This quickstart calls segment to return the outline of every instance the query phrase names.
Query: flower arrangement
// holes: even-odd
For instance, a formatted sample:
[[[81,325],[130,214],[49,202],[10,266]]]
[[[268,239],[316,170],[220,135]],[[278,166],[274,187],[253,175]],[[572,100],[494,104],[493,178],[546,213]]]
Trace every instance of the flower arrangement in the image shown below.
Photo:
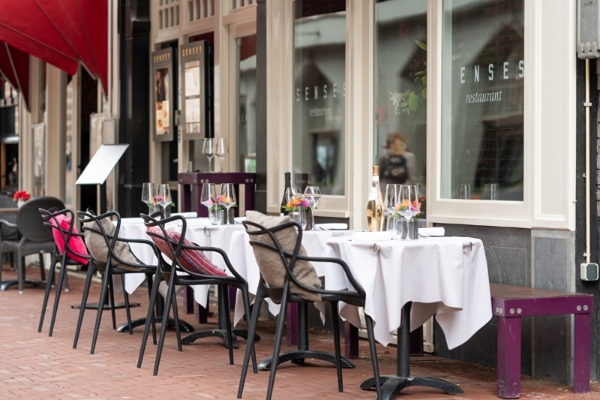
[[[27,191],[23,190],[24,191],[18,191],[14,193],[13,197],[13,201],[17,202],[18,201],[20,200],[24,201],[28,201],[31,197],[29,193]]]
[[[222,210],[226,209],[225,203],[226,204],[234,203],[229,207],[237,207],[236,203],[229,197],[224,195],[220,195],[216,197],[216,202],[211,199],[203,204],[207,206],[210,211]]]
[[[159,205],[163,200],[163,196],[159,195],[154,195],[151,200],[147,204],[148,207],[153,207]],[[170,202],[167,206],[174,206],[174,202]]]
[[[396,212],[393,217],[397,217],[401,216],[403,211],[408,210],[415,212],[414,216],[420,215],[421,203],[416,200],[414,200],[411,204],[408,200],[404,200],[403,202],[397,204],[396,207]]]
[[[295,208],[300,207],[304,208],[307,212],[310,212],[311,207],[309,201],[305,199],[299,198],[294,198],[286,203],[285,205],[282,205],[282,209],[283,209],[287,212],[291,211]]]

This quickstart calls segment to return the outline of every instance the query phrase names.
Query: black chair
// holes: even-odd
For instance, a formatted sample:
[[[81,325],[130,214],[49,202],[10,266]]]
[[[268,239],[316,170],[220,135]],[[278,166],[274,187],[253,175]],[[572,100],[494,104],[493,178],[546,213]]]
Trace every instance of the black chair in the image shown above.
[[[82,230],[92,236],[97,235],[101,238],[102,248],[99,252],[104,252],[106,262],[96,259],[97,255],[87,242],[95,268],[88,268],[77,326],[74,340],[73,349],[77,346],[79,336],[91,284],[92,270],[98,270],[102,275],[102,286],[90,353],[94,354],[104,306],[107,302],[107,296],[110,295],[110,305],[113,321],[113,329],[116,329],[116,324],[114,294],[112,286],[112,279],[114,275],[120,275],[123,283],[123,290],[127,320],[127,326],[130,334],[132,334],[132,326],[129,305],[129,297],[124,287],[124,275],[131,273],[144,273],[149,283],[149,287],[152,286],[153,275],[157,272],[157,266],[145,264],[134,256],[129,250],[129,243],[140,243],[151,246],[158,260],[160,254],[153,242],[141,239],[127,239],[118,236],[121,224],[121,219],[119,213],[113,211],[97,216],[89,212],[78,211],[78,215],[83,226]],[[117,243],[125,243],[125,248],[121,244],[119,248],[124,249],[121,254],[116,248]],[[104,222],[114,227],[114,231],[105,229]],[[155,327],[153,323],[153,333],[155,336]],[[116,219],[113,226],[112,218]]]
[[[260,303],[269,296],[274,302],[282,304],[278,318],[266,400],[271,399],[279,357],[288,303],[307,303],[308,301],[290,292],[290,281],[307,292],[320,293],[322,301],[331,304],[332,322],[334,334],[335,359],[338,381],[338,391],[343,392],[343,386],[341,365],[339,320],[338,311],[338,302],[344,302],[353,306],[365,307],[365,292],[361,285],[356,281],[347,265],[343,260],[336,258],[303,256],[299,254],[302,240],[302,227],[296,222],[292,221],[271,228],[267,228],[251,221],[243,221],[243,225],[250,236],[250,243],[256,251],[257,246],[276,253],[285,271],[284,283],[282,288],[274,288],[267,286],[262,274],[255,299],[255,304],[249,327],[249,341],[243,364],[238,393],[238,398],[242,397],[247,371],[249,359],[249,351],[251,347],[258,320]],[[318,289],[305,285],[297,279],[293,272],[295,264],[300,260],[315,262],[322,262],[335,263],[341,266],[355,291],[337,291]],[[365,315],[367,331],[375,382],[377,390],[377,398],[381,399],[381,393],[377,359],[372,320],[370,316]],[[283,249],[275,234],[286,229],[294,229],[298,232],[293,250]],[[261,235],[270,239],[270,243],[257,239]]]
[[[17,255],[17,268],[18,280],[4,281],[1,285],[0,289],[5,290],[14,285],[18,284],[19,293],[22,293],[25,282],[34,286],[43,286],[45,277],[43,257],[43,253],[53,253],[55,245],[52,233],[44,225],[44,221],[38,209],[50,209],[55,208],[61,210],[65,208],[64,203],[59,199],[52,197],[41,197],[27,201],[19,210],[16,219],[16,224],[12,224],[4,220],[0,220],[0,224],[8,229],[16,227],[19,234],[19,240],[2,240],[0,250],[0,261],[5,253],[12,253]],[[30,281],[25,279],[26,275],[25,266],[25,256],[38,253],[41,273],[41,281]]]
[[[85,248],[86,253],[82,253],[80,248],[74,248],[74,242],[78,237],[83,244],[83,234],[77,231],[74,225],[75,218],[72,210],[66,209],[57,211],[53,210],[40,209],[39,211],[46,222],[44,224],[54,233],[56,233],[62,237],[63,245],[56,242],[53,257],[53,264],[49,271],[48,280],[46,287],[38,329],[41,333],[51,287],[51,283],[54,279],[55,268],[53,267],[57,261],[60,263],[60,271],[57,284],[54,305],[52,313],[50,326],[48,335],[52,336],[55,321],[61,293],[63,282],[67,282],[67,266],[89,265],[91,257]],[[67,230],[60,222],[61,217],[70,220]]]
[[[250,316],[250,306],[247,282],[233,267],[226,253],[221,248],[184,244],[187,225],[186,219],[180,216],[174,216],[165,219],[157,220],[148,215],[140,214],[148,228],[160,227],[160,234],[149,230],[148,233],[159,246],[163,255],[169,259],[169,262],[162,256],[159,263],[160,273],[156,276],[152,289],[149,310],[138,361],[138,368],[140,368],[145,350],[150,323],[153,317],[151,311],[157,298],[159,282],[163,279],[168,282],[168,288],[159,338],[153,375],[157,375],[165,337],[168,317],[172,305],[176,330],[178,350],[182,351],[175,287],[182,285],[218,285],[220,293],[225,303],[222,309],[226,310],[225,322],[226,328],[222,337],[228,348],[230,364],[233,364],[233,335],[229,313],[229,300],[227,295],[229,285],[236,287],[241,290],[246,314]],[[196,270],[191,270],[182,259],[182,253],[186,250],[218,253],[223,259],[232,276],[223,276],[203,274]],[[180,221],[182,225],[179,240],[175,241],[170,238],[165,228],[165,224],[173,221]],[[252,348],[251,352],[256,371],[255,353]],[[180,276],[177,272],[183,272]]]

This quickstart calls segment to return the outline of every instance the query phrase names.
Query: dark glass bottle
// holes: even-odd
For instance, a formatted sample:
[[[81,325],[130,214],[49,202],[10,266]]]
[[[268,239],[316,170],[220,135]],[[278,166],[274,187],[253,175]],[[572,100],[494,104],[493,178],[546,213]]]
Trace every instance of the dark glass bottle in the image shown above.
[[[284,188],[281,205],[282,206],[281,210],[281,214],[284,215],[288,215],[288,211],[287,211],[283,208],[286,204],[286,189],[291,187],[291,173],[289,172],[285,172],[284,177],[285,175],[285,183]]]

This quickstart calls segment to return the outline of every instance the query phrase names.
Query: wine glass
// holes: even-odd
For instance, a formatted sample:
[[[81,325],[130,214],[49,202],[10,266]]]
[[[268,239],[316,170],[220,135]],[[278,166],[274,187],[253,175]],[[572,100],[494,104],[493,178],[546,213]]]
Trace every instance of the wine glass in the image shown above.
[[[304,192],[304,196],[310,205],[311,230],[314,230],[314,212],[321,197],[321,189],[317,186],[307,186]]]
[[[163,216],[167,215],[166,214],[166,207],[170,205],[172,201],[171,198],[170,188],[168,184],[160,184],[158,188],[158,192],[155,198],[158,205],[162,208],[163,212]]]
[[[155,194],[155,187],[154,183],[145,182],[147,183],[143,183],[142,190],[141,201],[148,206],[149,210],[149,214],[151,214],[155,211],[155,207],[153,203]]]
[[[400,197],[399,210],[400,214],[404,217],[407,223],[407,226],[410,226],[410,220],[416,215],[420,213],[420,205],[418,201],[418,195],[417,190],[415,185],[402,185],[400,188]],[[406,239],[411,241],[410,235],[411,234],[407,234]]]
[[[221,162],[221,171],[223,171],[224,167],[223,161],[228,151],[226,139],[224,138],[218,138],[214,140],[216,141],[214,154],[218,156],[220,158]]]
[[[387,184],[384,202],[385,211],[384,214],[386,230],[394,232],[392,234],[394,237],[397,227],[397,218],[394,216],[396,212],[396,207],[399,202],[400,189],[401,185],[399,184]]]
[[[236,204],[236,197],[233,183],[226,183],[221,185],[221,196],[220,201],[226,209],[226,224],[229,224],[229,209]]]
[[[305,230],[307,224],[307,220],[306,209],[303,207],[294,207],[290,214],[291,219],[301,225],[302,230]]]
[[[213,138],[205,138],[203,142],[203,144],[202,153],[207,156],[208,160],[208,166],[209,172],[213,172],[211,168],[211,161],[215,154],[215,149],[214,142]]]

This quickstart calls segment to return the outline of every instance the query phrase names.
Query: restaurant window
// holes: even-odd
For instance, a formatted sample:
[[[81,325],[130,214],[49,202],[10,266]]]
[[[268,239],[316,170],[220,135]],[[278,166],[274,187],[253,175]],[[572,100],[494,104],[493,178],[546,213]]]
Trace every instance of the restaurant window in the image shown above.
[[[294,184],[301,188],[308,184],[320,186],[323,195],[345,195],[345,98],[346,0],[295,0],[294,5],[294,47],[293,74],[294,78],[293,107],[293,158]]]
[[[442,119],[441,197],[447,199],[523,201],[524,169],[524,132],[523,125],[525,60],[524,55],[524,0],[453,0],[444,2]]]
[[[408,184],[417,185],[421,199],[424,201],[426,177],[426,146],[427,132],[426,128],[427,82],[427,0],[378,0],[375,6],[375,61],[374,66],[375,76],[374,89],[374,159],[380,167],[380,180],[384,191],[386,184]]]
[[[236,39],[237,49],[237,72],[238,76],[237,83],[237,122],[238,156],[239,170],[250,173],[256,173],[256,35]]]

